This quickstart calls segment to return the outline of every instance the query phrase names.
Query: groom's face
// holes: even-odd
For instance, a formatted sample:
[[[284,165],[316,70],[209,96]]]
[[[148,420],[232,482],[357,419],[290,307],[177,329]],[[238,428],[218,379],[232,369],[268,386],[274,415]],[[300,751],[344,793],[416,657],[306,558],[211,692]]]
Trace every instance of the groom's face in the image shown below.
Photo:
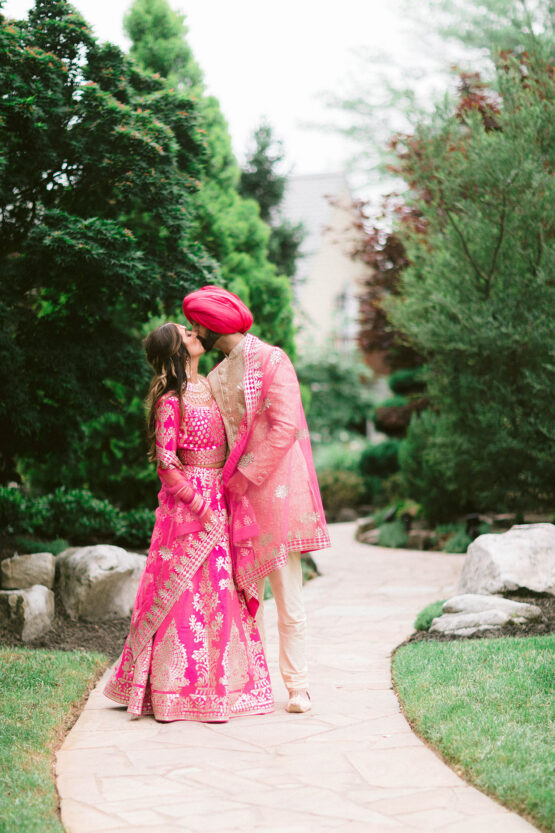
[[[196,333],[198,339],[203,346],[206,352],[207,352],[213,349],[220,337],[220,334],[213,331],[195,322],[192,322],[192,329],[194,333]]]

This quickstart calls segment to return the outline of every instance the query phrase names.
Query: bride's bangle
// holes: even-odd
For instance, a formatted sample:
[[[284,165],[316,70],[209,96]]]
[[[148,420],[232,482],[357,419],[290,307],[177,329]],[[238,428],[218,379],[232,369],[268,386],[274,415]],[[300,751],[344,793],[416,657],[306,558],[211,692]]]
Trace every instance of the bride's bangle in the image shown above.
[[[196,494],[190,504],[191,510],[196,514],[200,514],[204,511],[205,507],[205,502],[203,498],[198,494]]]

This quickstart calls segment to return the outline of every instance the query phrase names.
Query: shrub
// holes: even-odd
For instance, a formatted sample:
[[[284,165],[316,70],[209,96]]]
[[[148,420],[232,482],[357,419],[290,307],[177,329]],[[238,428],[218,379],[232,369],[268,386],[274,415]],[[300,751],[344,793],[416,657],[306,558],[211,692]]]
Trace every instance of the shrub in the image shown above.
[[[28,501],[26,497],[19,488],[0,487],[0,529],[7,534],[12,534],[18,532],[32,532],[32,519],[28,512]]]
[[[318,477],[323,504],[327,512],[332,514],[343,508],[351,508],[359,505],[364,498],[365,492],[364,485],[361,475],[355,472],[329,469],[325,469],[319,472]]]
[[[452,553],[466,553],[468,547],[472,542],[472,538],[467,534],[465,530],[459,530],[451,535],[444,544],[444,551]]]
[[[11,544],[15,550],[20,554],[27,554],[39,552],[49,552],[55,556],[69,547],[69,542],[61,538],[49,541],[43,541],[23,535],[19,535],[11,539]]]
[[[344,471],[351,471],[358,472],[359,470],[361,456],[366,446],[366,441],[359,437],[355,437],[346,441],[335,441],[324,443],[313,443],[314,464],[317,472],[325,470]]]
[[[68,490],[61,487],[46,498],[48,509],[48,514],[40,530],[42,534],[55,537],[63,535],[73,542],[79,543],[96,539],[114,539],[120,537],[125,529],[125,521],[121,511],[106,500],[102,500],[95,497],[87,490],[74,489]]]
[[[469,451],[461,437],[444,428],[444,420],[442,416],[431,411],[426,411],[412,419],[406,439],[401,442],[399,449],[399,460],[401,472],[410,494],[423,505],[426,516],[433,522],[445,521],[459,514],[473,511],[479,508],[472,501],[472,475]]]
[[[445,600],[440,600],[427,605],[418,615],[415,621],[414,626],[416,630],[424,631],[428,631],[434,618],[441,616],[443,612],[443,605]]]
[[[395,394],[404,395],[412,393],[417,393],[424,392],[426,385],[424,378],[424,370],[421,366],[417,368],[412,368],[402,369],[395,372],[390,376],[388,381],[391,391]]]
[[[0,529],[5,533],[9,534],[26,533],[31,534],[41,529],[48,512],[48,506],[45,498],[31,498],[18,487],[0,487]]]
[[[339,356],[332,352],[326,353],[319,351],[313,356],[307,356],[297,361],[295,366],[301,388],[305,384],[310,390],[310,401],[307,413],[307,420],[311,436],[327,441],[340,437],[345,432],[354,433],[364,437],[366,430],[366,421],[372,412],[374,401],[370,384],[373,377],[372,371],[364,363],[357,352]]]
[[[362,453],[360,459],[360,470],[364,480],[368,477],[375,477],[384,478],[396,472],[399,468],[398,457],[399,440],[390,439],[378,444],[368,446]]]
[[[405,548],[409,539],[402,520],[396,520],[384,524],[379,527],[379,531],[378,546],[394,548]]]
[[[155,521],[155,511],[150,509],[138,508],[127,512],[123,514],[124,527],[118,538],[118,543],[128,546],[144,549],[148,548],[150,541]]]

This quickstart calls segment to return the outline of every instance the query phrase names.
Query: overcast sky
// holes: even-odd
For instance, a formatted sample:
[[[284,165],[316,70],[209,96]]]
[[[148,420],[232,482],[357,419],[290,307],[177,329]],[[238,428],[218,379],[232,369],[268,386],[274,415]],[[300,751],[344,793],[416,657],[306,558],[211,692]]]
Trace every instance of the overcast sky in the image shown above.
[[[369,55],[376,57],[386,52],[397,66],[424,65],[426,58],[413,28],[407,25],[398,0],[345,0],[332,4],[314,0],[282,0],[279,4],[253,0],[174,0],[171,7],[185,13],[189,32],[189,42],[204,73],[208,91],[218,98],[229,126],[235,152],[241,162],[250,135],[264,115],[284,142],[287,158],[295,173],[335,172],[343,169],[353,149],[344,138],[310,129],[305,124],[329,122],[335,118],[318,96],[328,91],[340,95],[347,92],[361,65],[354,57],[353,50],[364,48]],[[100,40],[112,40],[126,49],[129,45],[123,33],[122,19],[132,0],[74,0],[74,4],[92,26]],[[9,17],[24,17],[32,4],[31,0],[6,0],[3,11]]]

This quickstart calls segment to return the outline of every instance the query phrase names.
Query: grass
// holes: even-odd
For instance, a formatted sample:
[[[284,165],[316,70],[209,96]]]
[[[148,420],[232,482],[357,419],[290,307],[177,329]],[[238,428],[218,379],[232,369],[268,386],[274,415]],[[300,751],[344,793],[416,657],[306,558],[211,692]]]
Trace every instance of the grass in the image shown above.
[[[0,833],[64,833],[57,811],[57,800],[52,769],[53,753],[77,715],[76,708],[94,680],[109,662],[102,654],[0,647]]]
[[[555,717],[555,701],[553,697],[555,634],[545,636],[440,642],[416,642],[401,646],[394,654],[392,665],[393,681],[407,718],[417,733],[430,742],[459,775],[519,814],[527,816],[542,830],[555,831],[555,768],[553,754],[553,732]]]
[[[428,631],[434,618],[441,616],[443,613],[443,605],[445,600],[441,600],[429,604],[419,613],[415,621],[414,626],[415,630]]]

